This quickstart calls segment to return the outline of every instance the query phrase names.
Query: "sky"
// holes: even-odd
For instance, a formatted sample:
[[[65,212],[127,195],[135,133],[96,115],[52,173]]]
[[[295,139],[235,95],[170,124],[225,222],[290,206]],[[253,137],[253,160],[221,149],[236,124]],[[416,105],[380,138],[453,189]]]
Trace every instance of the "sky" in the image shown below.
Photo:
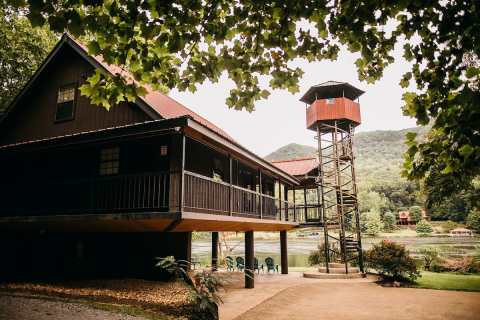
[[[394,54],[396,61],[386,69],[382,78],[374,84],[359,81],[354,63],[358,55],[350,53],[346,50],[342,50],[337,60],[312,63],[305,61],[294,61],[291,66],[299,66],[305,73],[300,82],[300,92],[292,94],[285,90],[271,90],[271,95],[265,100],[257,101],[254,112],[240,111],[230,109],[226,106],[225,101],[230,90],[235,84],[224,75],[218,83],[204,82],[195,93],[172,91],[170,96],[214,123],[226,131],[242,145],[260,156],[264,156],[289,143],[296,143],[315,146],[314,131],[307,130],[305,123],[305,104],[299,101],[302,95],[312,86],[329,80],[347,82],[361,89],[366,92],[360,98],[360,103],[362,122],[355,132],[382,130],[397,130],[416,126],[414,119],[403,116],[401,108],[404,89],[399,86],[399,82],[403,74],[410,69],[410,65],[402,58],[400,50],[396,50]],[[267,83],[267,79],[261,79],[260,83]]]

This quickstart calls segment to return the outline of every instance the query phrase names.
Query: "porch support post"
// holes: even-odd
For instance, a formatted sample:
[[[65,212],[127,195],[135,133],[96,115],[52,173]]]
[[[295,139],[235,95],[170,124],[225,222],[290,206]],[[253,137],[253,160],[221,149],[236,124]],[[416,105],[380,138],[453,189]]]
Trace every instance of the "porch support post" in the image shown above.
[[[307,222],[307,189],[305,186],[303,190],[304,192],[304,210],[305,222]]]
[[[252,231],[246,231],[245,234],[245,288],[254,288],[254,232]]]
[[[281,258],[281,273],[284,274],[288,274],[288,260],[287,241],[287,232],[286,230],[282,230],[281,232],[280,230],[280,238]]]
[[[233,208],[233,164],[232,157],[229,153],[228,160],[229,158],[229,184],[230,182],[229,191],[229,215],[232,216]]]
[[[262,172],[263,171],[259,170],[259,203],[260,209],[259,211],[260,215],[260,219],[263,219],[263,185],[262,178],[263,180],[262,173]]]
[[[211,268],[213,272],[218,270],[218,253],[219,237],[219,233],[217,232],[212,232],[212,255]]]

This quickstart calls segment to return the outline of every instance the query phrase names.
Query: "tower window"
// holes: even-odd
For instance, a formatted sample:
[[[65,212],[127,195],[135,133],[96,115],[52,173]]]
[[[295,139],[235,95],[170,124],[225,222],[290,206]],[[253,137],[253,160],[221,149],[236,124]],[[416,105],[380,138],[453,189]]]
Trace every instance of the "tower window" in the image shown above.
[[[118,147],[115,147],[111,148],[106,148],[101,150],[100,153],[100,159],[99,174],[102,175],[111,175],[118,174],[119,172],[119,149]]]
[[[327,98],[326,100],[326,104],[334,104],[334,98]]]
[[[74,117],[74,108],[76,85],[71,85],[65,87],[59,88],[57,95],[57,103],[56,110],[55,121],[59,121],[72,120]]]

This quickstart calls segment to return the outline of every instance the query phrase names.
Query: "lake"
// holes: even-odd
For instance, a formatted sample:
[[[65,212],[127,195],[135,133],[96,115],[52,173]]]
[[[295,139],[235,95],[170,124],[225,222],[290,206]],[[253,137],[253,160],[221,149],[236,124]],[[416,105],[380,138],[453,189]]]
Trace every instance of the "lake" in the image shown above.
[[[403,236],[401,237],[375,238],[363,238],[363,245],[364,249],[369,249],[373,243],[379,242],[383,239],[388,239],[403,244],[413,253],[425,247],[433,246],[437,248],[443,256],[454,257],[471,256],[480,257],[480,237],[475,237],[460,239],[447,236],[435,236],[427,237]],[[289,263],[289,267],[304,267],[308,266],[308,256],[311,251],[316,249],[322,238],[318,237],[306,238],[301,238],[289,237],[288,241]],[[280,261],[280,246],[279,239],[255,239],[255,255],[259,260],[262,263],[266,257],[272,257],[278,264]],[[208,238],[204,240],[195,240],[192,244],[192,256],[200,261],[201,265],[210,265],[211,253],[211,242]],[[228,246],[234,247],[231,256],[244,256],[244,243],[242,238],[237,240],[228,240]]]

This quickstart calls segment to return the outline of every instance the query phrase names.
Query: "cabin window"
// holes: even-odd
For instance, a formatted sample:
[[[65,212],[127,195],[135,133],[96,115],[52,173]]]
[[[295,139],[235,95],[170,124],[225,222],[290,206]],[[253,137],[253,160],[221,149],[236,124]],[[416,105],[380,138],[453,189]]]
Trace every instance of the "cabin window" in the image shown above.
[[[57,97],[57,104],[55,120],[58,121],[72,120],[74,117],[74,109],[75,95],[76,87],[73,85],[69,86],[63,87],[58,90]]]
[[[327,98],[326,100],[326,104],[334,104],[334,98]]]
[[[111,175],[118,174],[119,172],[119,149],[118,147],[115,147],[111,148],[106,148],[101,150],[100,155],[100,161],[99,174],[102,175]]]
[[[166,156],[168,153],[168,149],[167,145],[162,145],[160,148],[160,155],[162,156]]]

